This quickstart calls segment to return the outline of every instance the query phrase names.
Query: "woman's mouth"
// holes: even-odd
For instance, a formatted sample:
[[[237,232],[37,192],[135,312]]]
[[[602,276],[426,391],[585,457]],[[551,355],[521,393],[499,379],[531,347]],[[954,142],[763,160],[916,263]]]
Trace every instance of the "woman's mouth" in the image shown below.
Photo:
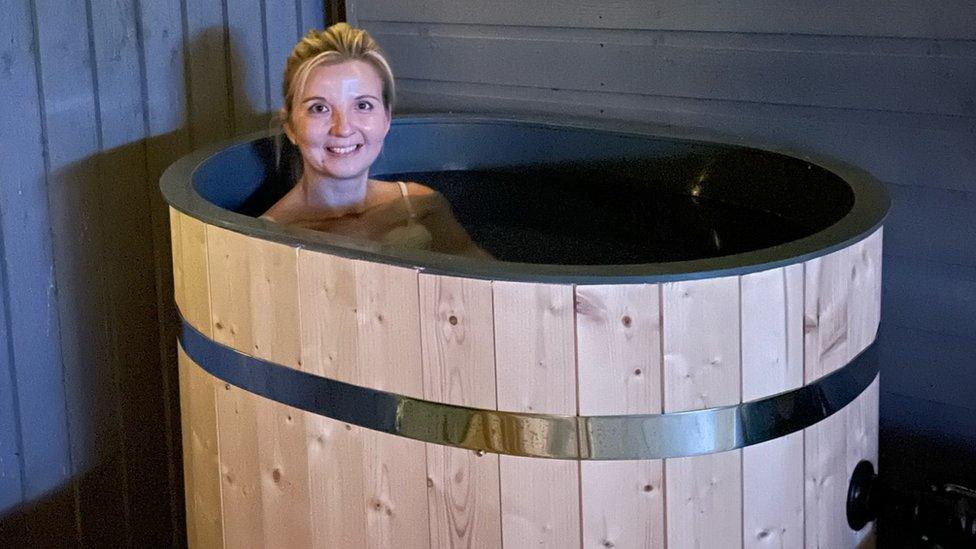
[[[327,151],[332,154],[341,156],[351,154],[361,148],[363,144],[355,144],[357,145],[344,146],[340,147],[336,146],[331,146],[325,147]]]

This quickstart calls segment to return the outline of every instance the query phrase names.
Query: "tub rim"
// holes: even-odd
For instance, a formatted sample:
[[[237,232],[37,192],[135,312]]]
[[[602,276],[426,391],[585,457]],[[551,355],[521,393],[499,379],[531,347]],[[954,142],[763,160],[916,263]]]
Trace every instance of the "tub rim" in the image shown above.
[[[507,114],[425,113],[395,116],[392,125],[455,124],[517,125],[542,128],[613,133],[622,136],[666,139],[681,142],[701,142],[793,158],[819,167],[842,179],[854,193],[854,203],[850,211],[834,224],[803,238],[765,248],[724,256],[691,260],[641,264],[567,265],[512,262],[468,258],[436,252],[403,248],[307,229],[286,227],[270,221],[241,214],[219,207],[200,196],[193,186],[193,177],[197,169],[214,156],[230,148],[244,146],[256,140],[274,135],[266,129],[215,143],[185,155],[165,170],[160,180],[160,188],[166,202],[177,211],[209,224],[248,236],[341,257],[405,267],[429,274],[479,279],[545,283],[602,284],[656,283],[743,275],[804,262],[847,247],[870,236],[882,225],[888,214],[890,199],[884,187],[866,171],[828,156],[790,150],[755,139],[747,139],[703,130],[627,121]]]

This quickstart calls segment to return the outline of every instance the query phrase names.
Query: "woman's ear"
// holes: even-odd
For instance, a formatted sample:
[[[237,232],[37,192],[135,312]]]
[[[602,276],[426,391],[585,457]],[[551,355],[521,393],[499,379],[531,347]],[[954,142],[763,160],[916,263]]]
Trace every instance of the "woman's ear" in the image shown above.
[[[296,140],[295,133],[292,127],[288,113],[282,108],[279,112],[279,119],[280,119],[282,128],[287,138],[292,145],[296,145]]]

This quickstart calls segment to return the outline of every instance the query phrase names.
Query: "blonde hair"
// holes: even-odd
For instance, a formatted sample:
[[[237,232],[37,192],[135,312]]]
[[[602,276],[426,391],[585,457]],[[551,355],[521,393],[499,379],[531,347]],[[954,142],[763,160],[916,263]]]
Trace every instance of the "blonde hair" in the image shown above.
[[[291,114],[296,95],[304,90],[311,72],[318,66],[356,60],[367,62],[375,68],[382,81],[382,101],[387,112],[392,112],[395,95],[394,77],[390,66],[378,44],[365,30],[352,27],[346,23],[338,23],[321,31],[311,30],[295,45],[286,62],[283,85],[283,100],[284,105],[280,114],[282,122],[286,122]]]

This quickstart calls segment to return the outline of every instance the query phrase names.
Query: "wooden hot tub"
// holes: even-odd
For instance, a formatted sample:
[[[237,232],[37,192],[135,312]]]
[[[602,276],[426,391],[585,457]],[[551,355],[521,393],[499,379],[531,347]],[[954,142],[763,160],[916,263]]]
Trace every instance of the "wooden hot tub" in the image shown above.
[[[168,169],[161,184],[171,209],[176,302],[183,319],[180,372],[188,536],[192,547],[664,547],[852,547],[872,540],[872,524],[853,530],[846,511],[849,480],[859,461],[877,462],[878,385],[874,341],[879,321],[882,232],[888,196],[868,174],[833,161],[793,156],[642,126],[589,122],[560,123],[476,117],[421,116],[396,120],[373,176],[423,181],[443,192],[472,236],[501,261],[490,262],[394,248],[309,231],[289,230],[253,217],[281,191],[271,141],[257,136],[191,155]]]

